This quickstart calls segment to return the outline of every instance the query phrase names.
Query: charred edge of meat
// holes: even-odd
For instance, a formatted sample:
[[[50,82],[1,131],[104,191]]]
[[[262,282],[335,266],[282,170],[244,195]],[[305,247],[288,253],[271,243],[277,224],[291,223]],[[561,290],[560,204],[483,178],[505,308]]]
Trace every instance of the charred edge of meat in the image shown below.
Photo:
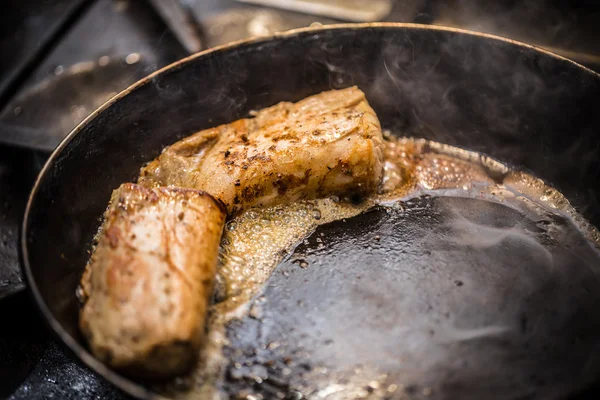
[[[276,180],[272,181],[273,186],[277,189],[279,195],[283,195],[287,193],[288,188],[300,185],[304,185],[308,184],[311,172],[311,169],[307,169],[304,174],[301,178],[295,175],[291,174],[285,174],[278,173]]]

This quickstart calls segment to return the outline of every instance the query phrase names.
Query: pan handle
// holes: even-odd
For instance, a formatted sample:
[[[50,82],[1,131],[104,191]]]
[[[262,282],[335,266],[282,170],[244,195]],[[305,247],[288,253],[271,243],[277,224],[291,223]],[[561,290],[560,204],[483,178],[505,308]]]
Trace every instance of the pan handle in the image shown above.
[[[193,11],[188,5],[178,0],[148,0],[148,2],[155,11],[177,38],[189,54],[197,53],[207,47],[204,31],[202,26],[198,21]]]

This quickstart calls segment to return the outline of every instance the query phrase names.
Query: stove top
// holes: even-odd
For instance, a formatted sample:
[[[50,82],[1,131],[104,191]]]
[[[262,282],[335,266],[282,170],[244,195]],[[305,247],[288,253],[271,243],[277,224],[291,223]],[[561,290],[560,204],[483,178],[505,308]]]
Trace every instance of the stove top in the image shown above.
[[[311,25],[350,21],[350,14],[309,14],[265,5],[269,1],[199,0],[181,0],[188,19],[187,34],[177,27],[177,14],[163,14],[148,0],[55,0],[8,0],[1,25],[0,50],[5,57],[0,57],[0,317],[4,323],[0,332],[0,398],[21,399],[127,399],[127,396],[66,354],[50,334],[27,292],[20,272],[17,248],[19,227],[30,188],[49,153],[72,128],[93,110],[113,95],[151,72],[187,55],[194,45],[204,49],[242,38]],[[579,9],[564,2],[529,1],[524,3],[508,1],[484,8],[476,1],[461,0],[450,6],[445,1],[390,1],[392,8],[379,16],[382,20],[448,25],[497,34],[539,45],[571,58],[600,72],[600,34],[600,7],[593,2],[577,2]],[[592,390],[575,398],[582,399],[598,398],[599,391]]]

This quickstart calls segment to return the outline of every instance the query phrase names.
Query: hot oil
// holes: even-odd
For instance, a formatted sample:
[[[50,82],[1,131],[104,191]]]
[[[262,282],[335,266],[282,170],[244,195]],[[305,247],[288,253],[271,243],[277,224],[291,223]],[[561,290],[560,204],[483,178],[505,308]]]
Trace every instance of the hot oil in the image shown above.
[[[261,209],[250,209],[228,222],[221,243],[218,293],[216,301],[210,310],[208,339],[195,372],[187,377],[181,378],[167,387],[158,388],[160,392],[180,398],[220,398],[219,385],[222,381],[225,362],[222,350],[226,344],[225,327],[231,320],[249,315],[260,320],[260,315],[252,312],[248,307],[252,300],[260,297],[263,287],[279,263],[287,256],[320,225],[356,216],[375,206],[406,208],[409,213],[411,200],[422,196],[472,198],[503,204],[537,220],[552,214],[558,214],[569,219],[595,247],[600,247],[600,236],[597,229],[582,218],[563,195],[539,179],[521,172],[511,171],[505,164],[473,152],[421,139],[401,138],[386,135],[384,175],[379,193],[357,204],[332,198],[301,202]],[[311,268],[302,260],[298,260],[299,268]],[[344,396],[351,392],[343,391]]]
[[[498,202],[527,214],[542,214],[553,213],[568,218],[595,247],[600,248],[600,232],[579,214],[564,195],[538,178],[520,171],[513,171],[500,162],[480,154],[451,146],[421,139],[405,138],[395,138],[386,134],[385,167],[382,191],[375,197],[374,202],[381,205],[388,205],[424,195],[437,196],[466,197]]]
[[[292,204],[263,209],[254,209],[244,213],[227,224],[222,242],[219,273],[224,281],[225,300],[216,305],[215,314],[236,316],[239,308],[245,305],[256,295],[275,267],[303,239],[309,236],[319,225],[354,216],[364,211],[370,202],[358,205],[329,198],[312,201],[303,201]]]
[[[222,283],[218,289],[220,300],[210,309],[208,341],[201,357],[201,363],[192,376],[181,378],[174,385],[167,388],[166,393],[176,392],[180,398],[218,398],[216,387],[221,375],[223,364],[222,348],[225,343],[224,329],[226,324],[233,319],[242,317],[250,312],[247,307],[251,299],[257,296],[275,268],[285,256],[292,253],[295,246],[312,233],[319,225],[356,216],[374,204],[370,199],[358,205],[332,198],[310,201],[302,201],[291,204],[261,209],[251,209],[228,222],[222,240],[220,253],[219,279]],[[299,267],[309,267],[300,261]],[[163,393],[165,388],[160,388]]]

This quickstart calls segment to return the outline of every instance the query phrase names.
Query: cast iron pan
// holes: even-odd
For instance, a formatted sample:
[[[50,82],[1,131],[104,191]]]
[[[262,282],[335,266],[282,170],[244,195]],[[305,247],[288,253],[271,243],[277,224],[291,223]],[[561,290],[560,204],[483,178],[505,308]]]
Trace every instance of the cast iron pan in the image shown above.
[[[557,398],[573,395],[600,378],[599,256],[564,217],[550,215],[530,216],[501,205],[474,199],[423,198],[394,209],[378,208],[358,217],[323,226],[277,269],[266,286],[259,319],[245,318],[228,326],[229,345],[225,350],[229,363],[222,389],[230,395],[255,393],[267,398],[298,396],[297,390],[314,399],[336,394],[336,383],[356,383],[367,396],[385,389],[389,398]],[[246,116],[250,111],[282,101],[293,101],[327,89],[357,85],[363,90],[386,128],[397,134],[422,137],[481,152],[530,172],[561,190],[589,221],[599,224],[600,120],[600,76],[568,60],[529,46],[500,38],[445,28],[404,24],[363,24],[299,30],[279,35],[240,42],[199,53],[151,75],[109,101],[77,127],[54,152],[39,177],[30,198],[23,225],[21,249],[30,290],[50,326],[77,358],[127,392],[138,397],[152,396],[148,387],[119,375],[92,358],[78,331],[75,289],[111,191],[121,183],[134,179],[141,165],[159,154],[162,148],[195,131]],[[308,268],[298,268],[299,258],[308,261]]]

